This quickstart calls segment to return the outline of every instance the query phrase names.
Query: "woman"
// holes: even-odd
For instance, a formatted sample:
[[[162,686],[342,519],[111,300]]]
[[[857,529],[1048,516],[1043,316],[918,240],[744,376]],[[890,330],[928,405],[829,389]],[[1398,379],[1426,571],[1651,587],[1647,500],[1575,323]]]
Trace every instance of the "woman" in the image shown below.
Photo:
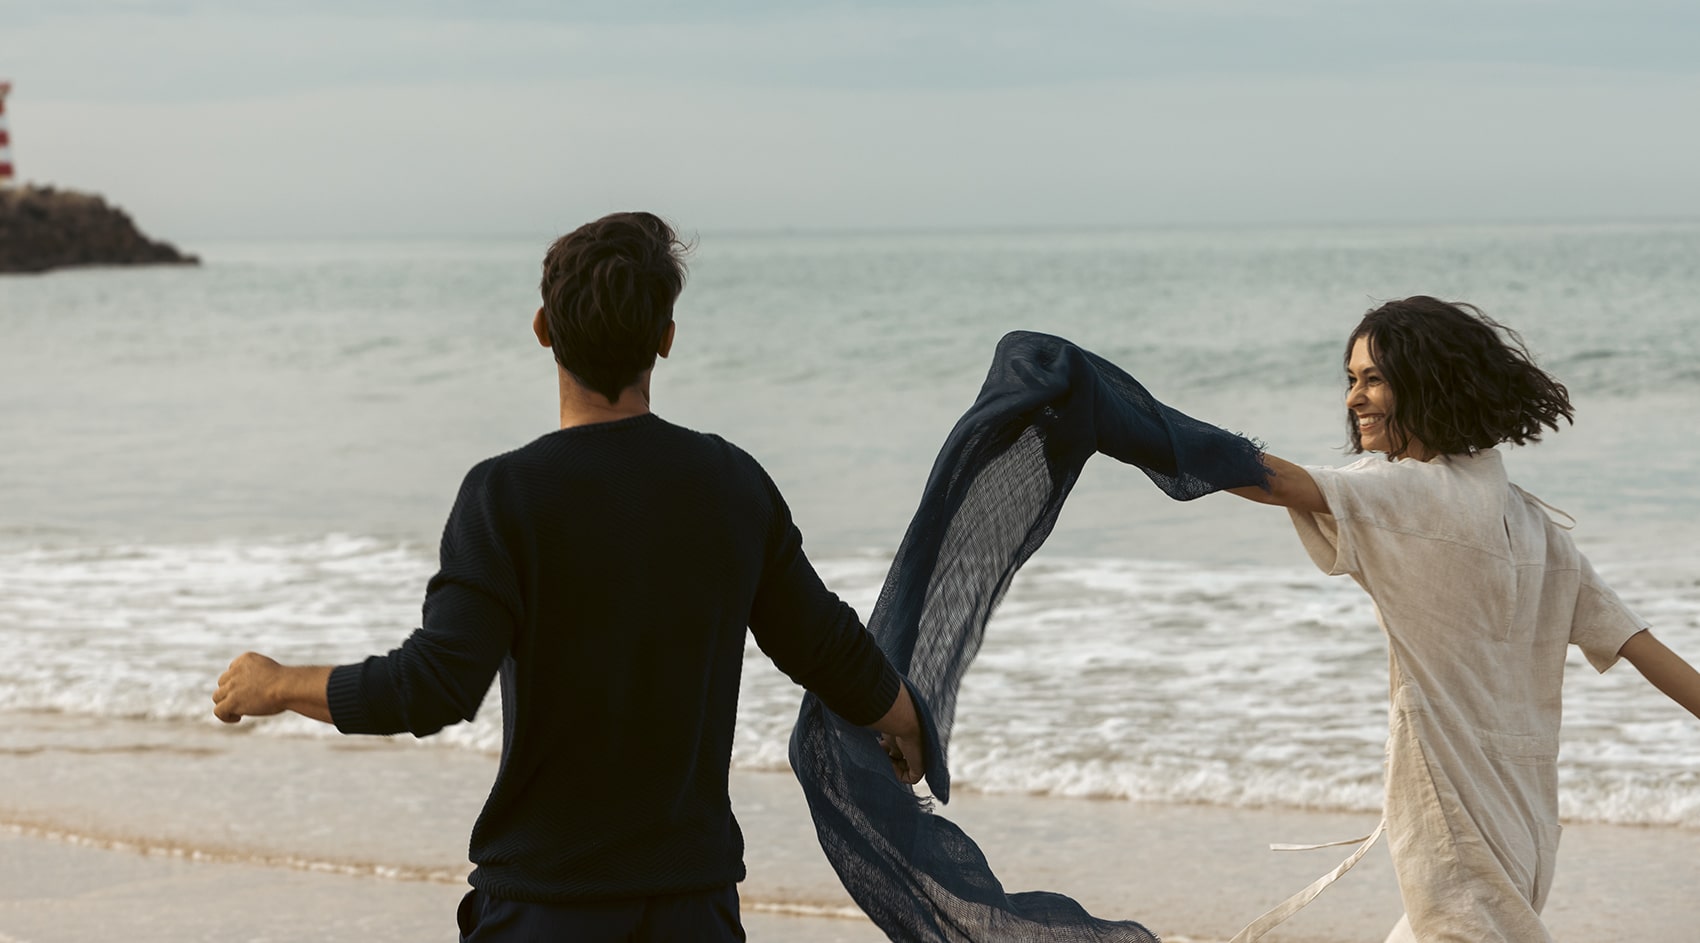
[[[1343,469],[1304,468],[1266,454],[1271,487],[1234,489],[1244,498],[1287,507],[1311,560],[1331,575],[1349,574],[1370,594],[1390,646],[1390,724],[1385,822],[1406,913],[1388,940],[1527,941],[1550,939],[1538,916],[1550,886],[1559,837],[1556,763],[1566,645],[1577,644],[1599,672],[1625,657],[1674,701],[1700,717],[1700,673],[1660,643],[1603,582],[1537,500],[1508,481],[1497,445],[1531,442],[1573,415],[1566,389],[1533,364],[1517,335],[1468,306],[1419,295],[1371,310],[1349,337],[1346,355],[1348,424],[1354,452],[1379,452]]]

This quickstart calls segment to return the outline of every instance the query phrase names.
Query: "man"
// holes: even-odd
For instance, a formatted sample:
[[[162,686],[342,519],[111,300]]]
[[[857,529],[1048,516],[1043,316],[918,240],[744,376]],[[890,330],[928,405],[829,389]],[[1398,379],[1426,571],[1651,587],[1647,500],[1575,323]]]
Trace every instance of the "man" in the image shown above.
[[[471,890],[459,909],[462,940],[742,940],[735,883],[744,876],[741,834],[731,812],[727,782],[746,625],[775,663],[849,721],[878,729],[900,779],[918,782],[924,766],[916,711],[905,686],[849,607],[820,584],[779,491],[754,459],[722,439],[673,426],[650,412],[649,382],[656,355],[667,357],[675,335],[672,308],[684,284],[683,246],[665,222],[648,213],[621,213],[588,224],[555,242],[546,257],[534,333],[556,357],[561,429],[476,466],[466,476],[442,537],[440,569],[428,584],[421,628],[390,654],[339,667],[289,667],[252,652],[239,656],[218,681],[214,714],[226,722],[292,710],[353,733],[428,735],[475,714],[493,676],[501,676],[505,741],[498,776],[470,838]]]

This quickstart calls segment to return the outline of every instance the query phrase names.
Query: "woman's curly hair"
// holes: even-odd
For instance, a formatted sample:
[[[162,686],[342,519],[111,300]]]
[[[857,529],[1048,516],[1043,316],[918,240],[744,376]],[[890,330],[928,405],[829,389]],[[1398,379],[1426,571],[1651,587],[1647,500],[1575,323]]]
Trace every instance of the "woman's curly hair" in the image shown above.
[[[1518,445],[1539,441],[1545,427],[1557,431],[1559,418],[1573,423],[1573,410],[1565,387],[1534,364],[1520,336],[1469,304],[1444,302],[1429,296],[1414,296],[1369,310],[1347,340],[1345,359],[1349,363],[1356,340],[1367,337],[1370,356],[1391,388],[1393,405],[1388,428],[1390,457],[1401,455],[1413,439],[1436,454],[1473,453],[1508,441]],[[1348,410],[1347,419],[1352,452],[1364,452],[1356,421]]]

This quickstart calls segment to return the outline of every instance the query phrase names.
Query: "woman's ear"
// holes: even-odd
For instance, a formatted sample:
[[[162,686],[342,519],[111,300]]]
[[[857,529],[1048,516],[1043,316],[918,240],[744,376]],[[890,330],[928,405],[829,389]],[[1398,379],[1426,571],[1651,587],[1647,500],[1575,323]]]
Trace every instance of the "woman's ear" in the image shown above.
[[[548,348],[552,346],[548,325],[543,308],[539,307],[534,316],[532,323],[532,329],[541,346]]]

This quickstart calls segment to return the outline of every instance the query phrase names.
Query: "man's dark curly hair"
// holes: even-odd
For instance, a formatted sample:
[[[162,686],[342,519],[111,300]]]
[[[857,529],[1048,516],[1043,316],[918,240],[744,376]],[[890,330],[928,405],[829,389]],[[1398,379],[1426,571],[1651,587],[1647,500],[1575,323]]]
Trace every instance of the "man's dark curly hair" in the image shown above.
[[[646,371],[653,368],[658,349],[673,319],[673,306],[684,286],[686,271],[683,257],[689,248],[666,222],[647,212],[614,213],[580,227],[555,241],[544,257],[541,294],[552,347],[557,362],[584,386],[601,394],[612,403]]]
[[[1429,296],[1414,296],[1369,310],[1347,340],[1345,359],[1348,364],[1357,339],[1368,338],[1369,354],[1390,387],[1394,406],[1388,424],[1390,458],[1401,455],[1413,439],[1436,454],[1474,453],[1506,441],[1519,445],[1540,440],[1544,426],[1557,431],[1559,418],[1573,423],[1573,410],[1565,387],[1535,365],[1520,336],[1469,304],[1444,302]],[[1364,452],[1355,418],[1347,411],[1351,451]]]

